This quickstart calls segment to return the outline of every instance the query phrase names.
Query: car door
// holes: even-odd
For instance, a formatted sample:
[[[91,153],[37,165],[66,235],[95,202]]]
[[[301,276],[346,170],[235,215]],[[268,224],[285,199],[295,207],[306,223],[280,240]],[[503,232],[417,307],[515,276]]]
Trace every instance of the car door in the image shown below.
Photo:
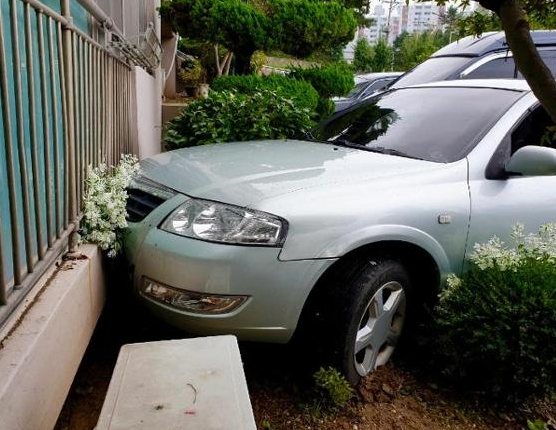
[[[511,156],[520,148],[527,145],[547,145],[554,146],[554,141],[550,142],[546,133],[548,125],[553,125],[545,109],[537,105],[525,113],[497,147],[485,168],[483,177],[470,178],[469,185],[471,201],[471,213],[466,255],[468,258],[476,243],[485,242],[495,235],[508,244],[513,244],[511,237],[512,227],[517,223],[522,223],[529,232],[537,230],[541,225],[556,221],[556,176],[525,176],[509,175],[504,171],[504,166]]]

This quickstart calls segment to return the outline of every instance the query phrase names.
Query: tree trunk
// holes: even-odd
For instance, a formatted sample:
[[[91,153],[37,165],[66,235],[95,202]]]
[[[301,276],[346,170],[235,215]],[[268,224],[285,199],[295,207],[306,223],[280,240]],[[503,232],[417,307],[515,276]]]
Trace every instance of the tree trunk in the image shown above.
[[[222,69],[220,64],[220,60],[219,53],[218,44],[214,44],[214,49],[215,61],[217,73],[217,77],[221,77],[222,75]]]
[[[228,75],[233,54],[230,50],[227,52],[222,60],[220,59],[219,54],[218,44],[215,44],[214,47],[215,62],[217,74],[217,77],[220,77],[224,75]]]
[[[223,74],[227,76],[229,73],[229,72],[233,57],[233,52],[229,51],[226,55],[224,62]]]
[[[508,45],[512,52],[517,67],[528,83],[532,91],[556,124],[556,81],[542,59],[531,37],[529,24],[523,10],[516,0],[478,0],[482,6],[496,13],[500,19],[505,33]]]

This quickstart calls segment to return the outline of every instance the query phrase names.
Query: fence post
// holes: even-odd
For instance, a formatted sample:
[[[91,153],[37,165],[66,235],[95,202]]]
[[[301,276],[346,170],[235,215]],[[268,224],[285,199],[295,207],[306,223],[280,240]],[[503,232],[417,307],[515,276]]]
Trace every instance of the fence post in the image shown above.
[[[66,167],[68,175],[68,218],[70,223],[75,221],[78,213],[78,205],[76,175],[76,154],[75,147],[76,135],[74,109],[75,98],[74,89],[74,81],[73,32],[72,33],[73,23],[70,6],[70,0],[62,0],[61,5],[62,14],[68,23],[62,27],[63,66],[65,73],[65,94],[67,107],[66,112],[67,136],[66,147],[68,163]],[[69,252],[74,254],[77,250],[79,224],[76,223],[74,229],[70,235],[69,242]]]

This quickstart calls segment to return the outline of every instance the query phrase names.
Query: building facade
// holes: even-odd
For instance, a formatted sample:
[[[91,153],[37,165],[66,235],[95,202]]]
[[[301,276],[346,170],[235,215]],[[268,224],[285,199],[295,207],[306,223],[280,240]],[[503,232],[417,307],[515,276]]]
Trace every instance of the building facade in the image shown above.
[[[427,31],[434,31],[441,30],[443,27],[441,17],[444,12],[445,8],[444,6],[438,6],[433,0],[428,2],[413,2],[408,5],[404,5],[402,9],[402,26],[401,31],[406,31],[409,33],[421,33]]]

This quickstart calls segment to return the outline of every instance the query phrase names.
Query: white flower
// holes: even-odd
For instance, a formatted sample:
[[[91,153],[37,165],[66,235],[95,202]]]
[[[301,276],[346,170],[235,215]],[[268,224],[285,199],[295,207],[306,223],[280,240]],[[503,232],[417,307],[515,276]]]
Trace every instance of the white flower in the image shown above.
[[[515,247],[509,247],[501,240],[495,236],[485,243],[478,243],[474,245],[474,251],[470,257],[471,262],[475,264],[482,270],[496,268],[502,271],[517,271],[521,264],[527,259],[533,258],[540,259],[546,259],[556,264],[556,224],[551,223],[541,226],[537,233],[533,233],[525,234],[525,226],[519,223],[513,226],[511,237],[515,243]]]
[[[454,274],[447,275],[448,276],[445,288],[440,292],[439,296],[440,302],[447,300],[452,294],[462,286],[462,279]]]
[[[121,250],[121,231],[127,227],[126,215],[127,187],[132,179],[139,171],[139,165],[135,156],[124,153],[121,157],[119,166],[113,167],[112,175],[105,163],[95,168],[88,166],[88,176],[86,180],[86,192],[83,199],[83,208],[84,212],[82,224],[83,239],[96,244],[112,258],[116,256]]]

